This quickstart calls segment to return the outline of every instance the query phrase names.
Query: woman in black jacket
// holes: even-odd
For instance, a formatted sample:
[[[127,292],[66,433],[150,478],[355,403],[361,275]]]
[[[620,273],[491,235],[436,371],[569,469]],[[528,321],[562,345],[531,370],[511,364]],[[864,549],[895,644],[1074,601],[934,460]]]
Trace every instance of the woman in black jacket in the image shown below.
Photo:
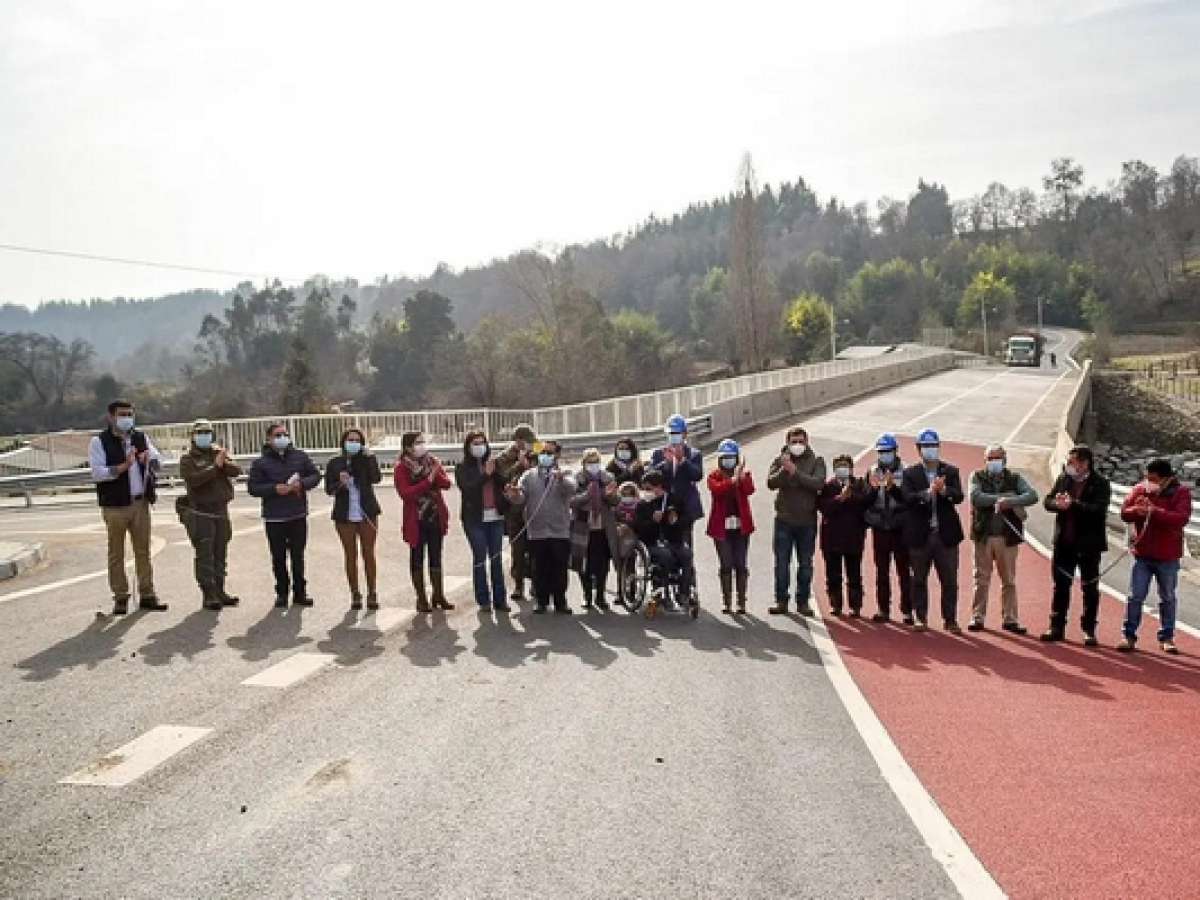
[[[501,612],[509,610],[504,580],[502,551],[507,503],[505,496],[505,479],[491,455],[491,448],[483,431],[472,431],[465,436],[462,461],[455,466],[455,481],[461,493],[461,519],[471,548],[473,560],[473,583],[476,600],[481,610],[492,608]]]
[[[342,454],[330,460],[325,473],[325,490],[335,498],[331,515],[343,547],[345,571],[351,591],[351,610],[361,610],[363,605],[358,580],[358,547],[360,543],[367,584],[367,609],[378,610],[376,553],[377,525],[381,509],[374,492],[374,485],[380,482],[381,474],[377,458],[367,450],[365,436],[360,429],[350,428],[341,435]]]
[[[623,437],[616,442],[613,456],[606,468],[618,485],[633,481],[640,486],[645,470],[642,462],[639,457],[639,451],[635,442],[630,437]]]

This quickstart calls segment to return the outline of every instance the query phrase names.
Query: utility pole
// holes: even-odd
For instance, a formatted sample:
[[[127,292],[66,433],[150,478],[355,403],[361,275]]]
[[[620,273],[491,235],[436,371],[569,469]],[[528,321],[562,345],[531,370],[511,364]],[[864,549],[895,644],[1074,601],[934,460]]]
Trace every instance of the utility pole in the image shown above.
[[[988,332],[986,309],[986,303],[981,301],[981,311],[983,335],[983,353],[985,357],[990,357],[989,351]]]
[[[836,333],[837,323],[835,310],[833,304],[829,303],[829,308],[831,335],[831,361],[836,360],[837,352],[837,338]]]

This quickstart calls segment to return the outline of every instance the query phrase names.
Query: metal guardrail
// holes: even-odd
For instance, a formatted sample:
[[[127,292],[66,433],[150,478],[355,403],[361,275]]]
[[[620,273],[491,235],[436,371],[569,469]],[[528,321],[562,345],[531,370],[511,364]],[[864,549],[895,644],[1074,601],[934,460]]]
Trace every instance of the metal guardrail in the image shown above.
[[[1133,487],[1112,482],[1111,486],[1113,499],[1110,504],[1109,513],[1119,518],[1124,501],[1132,491]],[[1200,502],[1193,501],[1192,515],[1188,524],[1184,530],[1186,536],[1196,539],[1200,539]]]
[[[943,353],[939,348],[907,347],[870,357],[833,361],[751,374],[667,390],[536,409],[496,409],[486,408],[408,412],[374,412],[254,417],[212,421],[218,440],[237,456],[259,453],[268,425],[281,420],[287,423],[296,445],[307,448],[335,448],[343,431],[350,427],[362,429],[376,449],[399,449],[400,437],[405,431],[421,431],[434,444],[452,445],[473,427],[480,428],[495,440],[508,439],[517,424],[527,421],[539,435],[558,435],[565,439],[588,435],[639,433],[658,426],[673,412],[691,413],[730,399]],[[0,455],[0,472],[15,475],[28,471],[60,471],[87,464],[87,446],[94,431],[71,431],[25,437],[25,447]],[[190,422],[146,426],[142,428],[162,451],[175,457],[186,450],[190,437]]]

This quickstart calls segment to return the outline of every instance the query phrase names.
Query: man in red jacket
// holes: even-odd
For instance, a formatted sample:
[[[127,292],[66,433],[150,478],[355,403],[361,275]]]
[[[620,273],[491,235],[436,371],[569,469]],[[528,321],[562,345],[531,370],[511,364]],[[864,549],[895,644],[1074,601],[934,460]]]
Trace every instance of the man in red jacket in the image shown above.
[[[1157,637],[1164,652],[1174,654],[1178,652],[1173,640],[1177,605],[1177,589],[1185,528],[1192,514],[1192,495],[1174,474],[1168,460],[1156,459],[1147,466],[1145,479],[1132,490],[1122,508],[1121,518],[1135,527],[1135,539],[1132,552],[1135,558],[1123,632],[1125,637],[1116,649],[1126,652],[1134,651],[1144,602],[1148,594],[1152,578],[1157,581],[1160,604],[1160,627]]]

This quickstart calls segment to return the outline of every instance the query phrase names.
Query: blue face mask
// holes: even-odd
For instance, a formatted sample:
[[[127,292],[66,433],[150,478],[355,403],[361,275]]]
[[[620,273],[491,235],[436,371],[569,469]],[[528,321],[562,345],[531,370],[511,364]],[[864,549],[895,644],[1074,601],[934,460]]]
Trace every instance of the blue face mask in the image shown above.
[[[684,440],[684,435],[681,433],[672,433],[668,435],[668,441],[670,445],[677,446],[682,444]]]
[[[212,433],[196,433],[193,439],[196,446],[201,449],[207,449],[211,447],[213,443],[213,437]]]
[[[123,432],[129,432],[133,430],[134,426],[134,417],[131,415],[127,415],[123,416],[116,416],[115,421],[116,427]]]
[[[939,447],[935,446],[925,446],[920,448],[920,452],[923,459],[927,462],[936,462],[939,458]]]
[[[285,451],[290,446],[290,437],[286,435],[279,435],[271,439],[271,443],[275,450],[279,452]]]
[[[891,466],[895,461],[895,452],[881,452],[878,457],[880,463],[886,466]]]
[[[555,457],[551,454],[545,453],[541,453],[538,457],[539,466],[543,468],[549,468],[553,466],[555,462]]]
[[[344,446],[347,454],[353,456],[359,454],[361,451],[363,446],[361,442],[357,441],[347,440]]]
[[[987,472],[992,475],[997,475],[1003,472],[1005,465],[1005,460],[995,460],[989,459],[986,463]]]

